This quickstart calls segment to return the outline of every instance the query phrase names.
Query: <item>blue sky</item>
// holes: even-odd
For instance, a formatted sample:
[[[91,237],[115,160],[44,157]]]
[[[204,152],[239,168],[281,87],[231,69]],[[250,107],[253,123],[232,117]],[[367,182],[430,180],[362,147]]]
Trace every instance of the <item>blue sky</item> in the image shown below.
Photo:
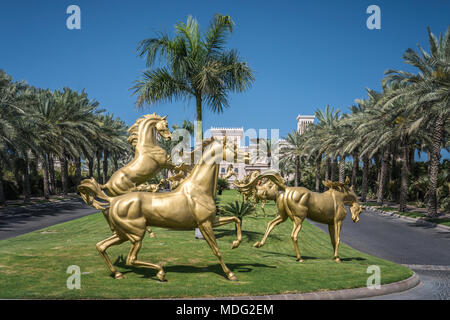
[[[230,94],[230,108],[220,115],[204,110],[204,127],[217,126],[272,129],[279,128],[282,137],[296,128],[296,115],[301,114],[313,114],[315,110],[329,104],[344,111],[358,98],[366,98],[365,87],[380,90],[380,82],[387,68],[415,71],[403,63],[402,55],[407,48],[416,49],[418,43],[428,49],[426,26],[430,26],[434,34],[444,33],[450,22],[450,1],[441,0],[419,1],[245,1],[174,1],[62,0],[16,1],[7,0],[0,3],[0,67],[17,80],[25,80],[36,87],[56,89],[68,86],[77,90],[86,89],[90,97],[98,100],[103,107],[130,125],[141,115],[150,111],[168,115],[169,124],[180,123],[185,119],[194,120],[194,100],[163,104],[140,111],[135,108],[135,98],[129,89],[145,67],[145,62],[135,54],[138,41],[155,36],[158,31],[173,32],[173,26],[192,14],[206,30],[214,13],[229,14],[236,23],[235,29],[228,43],[228,48],[236,48],[254,71],[256,80],[252,88],[243,94]],[[67,30],[66,25],[66,9],[71,3],[81,7],[81,30]],[[381,30],[368,30],[366,8],[373,3],[381,8]]]

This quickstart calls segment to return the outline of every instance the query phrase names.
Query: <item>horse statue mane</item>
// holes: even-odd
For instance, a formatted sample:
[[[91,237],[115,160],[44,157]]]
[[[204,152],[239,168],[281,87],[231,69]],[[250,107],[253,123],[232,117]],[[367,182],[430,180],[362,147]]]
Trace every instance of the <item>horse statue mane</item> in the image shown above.
[[[343,192],[348,190],[348,186],[350,182],[348,175],[343,183],[339,182],[334,182],[330,180],[326,181],[322,181],[322,184],[326,187],[330,189],[333,189],[338,191]]]
[[[136,122],[128,128],[129,137],[128,137],[127,141],[133,148],[134,149],[139,139],[139,132],[141,123],[145,120],[150,120],[154,119],[156,121],[162,120],[166,118],[168,116],[161,117],[161,116],[154,113],[152,114],[150,114],[144,115],[136,120]]]

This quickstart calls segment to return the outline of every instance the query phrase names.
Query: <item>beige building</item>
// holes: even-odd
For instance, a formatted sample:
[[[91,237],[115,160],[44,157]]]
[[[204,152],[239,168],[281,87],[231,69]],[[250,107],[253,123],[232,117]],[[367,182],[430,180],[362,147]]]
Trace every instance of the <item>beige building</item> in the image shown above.
[[[210,136],[222,141],[225,138],[239,147],[242,152],[249,152],[251,160],[250,164],[240,163],[233,163],[225,161],[222,161],[219,166],[219,176],[222,177],[226,174],[228,166],[232,163],[233,169],[236,173],[237,177],[233,176],[228,179],[228,183],[232,183],[236,179],[241,180],[248,174],[256,170],[260,172],[270,168],[270,159],[263,156],[259,156],[260,154],[255,138],[249,139],[249,145],[245,145],[245,140],[247,137],[243,127],[238,128],[224,127],[210,127]],[[297,130],[301,135],[306,130],[307,126],[314,122],[315,116],[313,115],[297,115]],[[279,150],[281,150],[282,146],[287,143],[284,139],[278,139],[279,145]]]
[[[210,132],[211,136],[221,141],[225,138],[229,141],[234,143],[242,152],[249,152],[251,160],[249,164],[241,163],[233,163],[225,161],[222,161],[219,166],[219,176],[222,177],[226,174],[228,166],[232,164],[237,177],[233,176],[228,179],[228,182],[232,183],[235,179],[241,180],[249,173],[256,170],[260,172],[269,168],[270,166],[269,160],[263,157],[258,157],[257,145],[252,138],[252,142],[249,146],[245,146],[245,135],[243,127],[239,128],[211,127]]]
[[[298,115],[297,118],[297,131],[301,134],[303,134],[305,131],[308,125],[313,123],[315,119],[315,116],[313,115]]]

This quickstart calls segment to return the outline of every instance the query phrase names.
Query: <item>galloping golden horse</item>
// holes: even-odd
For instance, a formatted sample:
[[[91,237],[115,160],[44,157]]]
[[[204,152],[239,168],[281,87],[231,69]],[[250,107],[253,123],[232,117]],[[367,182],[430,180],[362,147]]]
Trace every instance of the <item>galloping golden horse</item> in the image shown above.
[[[276,184],[282,191],[277,198],[276,202],[279,215],[268,224],[266,231],[261,241],[255,243],[254,246],[258,248],[262,247],[265,243],[270,233],[276,225],[284,221],[289,217],[293,222],[294,226],[291,236],[296,253],[297,261],[303,262],[297,242],[297,238],[305,218],[328,225],[329,234],[334,251],[334,262],[340,262],[338,251],[342,223],[347,213],[345,205],[349,205],[352,216],[352,219],[355,223],[359,221],[359,216],[362,210],[352,186],[348,188],[349,180],[347,176],[345,183],[326,181],[321,182],[330,189],[323,193],[319,193],[313,192],[303,187],[287,187],[278,172],[269,170],[264,173],[259,175],[245,186],[241,187],[244,191],[253,188],[260,179],[267,178]]]
[[[96,190],[95,195],[102,203],[102,210],[109,209],[107,218],[111,227],[114,231],[113,236],[97,243],[96,247],[104,259],[109,269],[114,275],[116,279],[123,278],[122,274],[116,270],[106,253],[107,248],[113,245],[117,245],[127,241],[131,241],[131,249],[126,260],[127,266],[139,266],[158,270],[157,276],[160,281],[164,281],[165,273],[162,267],[156,264],[138,260],[137,255],[142,245],[142,240],[148,225],[180,230],[188,230],[198,227],[212,250],[219,260],[224,272],[230,280],[237,280],[236,276],[226,266],[219,251],[212,227],[220,226],[232,222],[236,223],[237,239],[232,243],[232,248],[237,248],[241,242],[241,229],[238,217],[224,217],[216,218],[216,206],[214,201],[219,173],[219,162],[223,159],[233,157],[235,151],[215,139],[206,140],[204,151],[200,161],[194,167],[187,177],[183,180],[176,190],[164,193],[133,192],[114,197],[108,196],[100,189]]]
[[[253,195],[253,199],[255,202],[255,207],[260,201],[261,203],[261,208],[263,212],[265,217],[267,216],[264,208],[267,200],[271,200],[276,202],[278,196],[279,190],[279,186],[274,183],[271,180],[267,179],[268,180],[263,183],[259,184],[259,182],[263,182],[259,179],[258,184],[255,185],[255,190]],[[255,216],[257,214],[255,209]],[[283,182],[284,184],[284,179]]]
[[[244,202],[248,200],[253,196],[255,190],[246,188],[245,190],[240,187],[247,185],[246,184],[248,183],[254,179],[259,175],[259,171],[252,171],[252,172],[248,174],[241,180],[235,180],[233,181],[233,185],[237,188],[238,192],[238,198],[242,196],[242,201]]]

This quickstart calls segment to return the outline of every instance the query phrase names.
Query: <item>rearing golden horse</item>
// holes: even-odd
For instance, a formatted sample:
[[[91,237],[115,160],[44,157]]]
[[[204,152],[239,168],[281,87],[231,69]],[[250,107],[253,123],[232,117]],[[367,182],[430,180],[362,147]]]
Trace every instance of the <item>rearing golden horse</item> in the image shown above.
[[[171,168],[172,166],[168,161],[166,151],[157,144],[157,132],[167,141],[171,140],[171,135],[166,118],[155,114],[146,115],[140,118],[128,130],[129,134],[128,142],[135,148],[135,154],[133,160],[126,165],[115,172],[108,181],[100,187],[106,190],[110,196],[117,196],[128,192],[139,185],[149,180],[150,177],[162,168]]]
[[[323,193],[319,193],[313,192],[303,187],[287,187],[278,172],[271,170],[265,172],[241,188],[245,191],[246,189],[253,188],[260,179],[267,178],[276,184],[282,191],[278,196],[276,202],[279,215],[268,224],[266,231],[261,241],[254,244],[258,249],[264,245],[270,233],[276,225],[284,221],[289,217],[293,222],[294,226],[291,237],[296,252],[297,260],[303,263],[297,241],[298,233],[300,232],[304,219],[307,218],[320,223],[327,224],[334,252],[334,258],[335,262],[340,262],[338,251],[342,223],[347,214],[345,205],[351,205],[350,210],[352,215],[352,219],[355,223],[359,221],[359,216],[362,210],[352,187],[348,187],[349,181],[347,176],[345,183],[341,183],[328,181],[322,183],[330,189]]]
[[[212,139],[207,142],[200,162],[196,164],[190,173],[174,191],[162,193],[134,192],[114,197],[107,196],[102,190],[97,190],[95,196],[104,201],[101,209],[108,211],[107,219],[114,232],[112,236],[96,244],[97,248],[115,278],[123,278],[122,274],[113,266],[106,252],[107,248],[127,241],[131,241],[131,249],[126,260],[127,266],[139,266],[158,270],[157,278],[163,282],[165,275],[163,268],[156,264],[138,260],[137,255],[142,245],[142,240],[148,226],[155,226],[178,230],[182,229],[187,230],[198,227],[212,250],[219,260],[224,272],[230,280],[237,280],[236,276],[226,266],[219,251],[213,231],[213,227],[233,222],[236,224],[237,238],[233,243],[232,248],[237,248],[242,240],[239,219],[235,217],[224,217],[216,218],[216,206],[214,200],[216,192],[220,160],[233,157],[234,150],[216,140]]]
[[[100,209],[101,205],[97,207],[97,203],[94,196],[96,190],[101,189],[106,192],[109,196],[118,196],[132,191],[136,191],[138,186],[146,182],[155,174],[163,168],[167,168],[172,169],[177,167],[169,161],[165,150],[158,145],[157,138],[158,134],[167,140],[171,140],[171,134],[168,128],[166,116],[162,117],[153,113],[140,118],[128,129],[129,135],[128,141],[135,150],[134,158],[128,164],[116,171],[106,183],[100,186],[93,177],[83,180],[79,187],[80,194],[85,202],[90,205],[92,204],[95,208]]]

